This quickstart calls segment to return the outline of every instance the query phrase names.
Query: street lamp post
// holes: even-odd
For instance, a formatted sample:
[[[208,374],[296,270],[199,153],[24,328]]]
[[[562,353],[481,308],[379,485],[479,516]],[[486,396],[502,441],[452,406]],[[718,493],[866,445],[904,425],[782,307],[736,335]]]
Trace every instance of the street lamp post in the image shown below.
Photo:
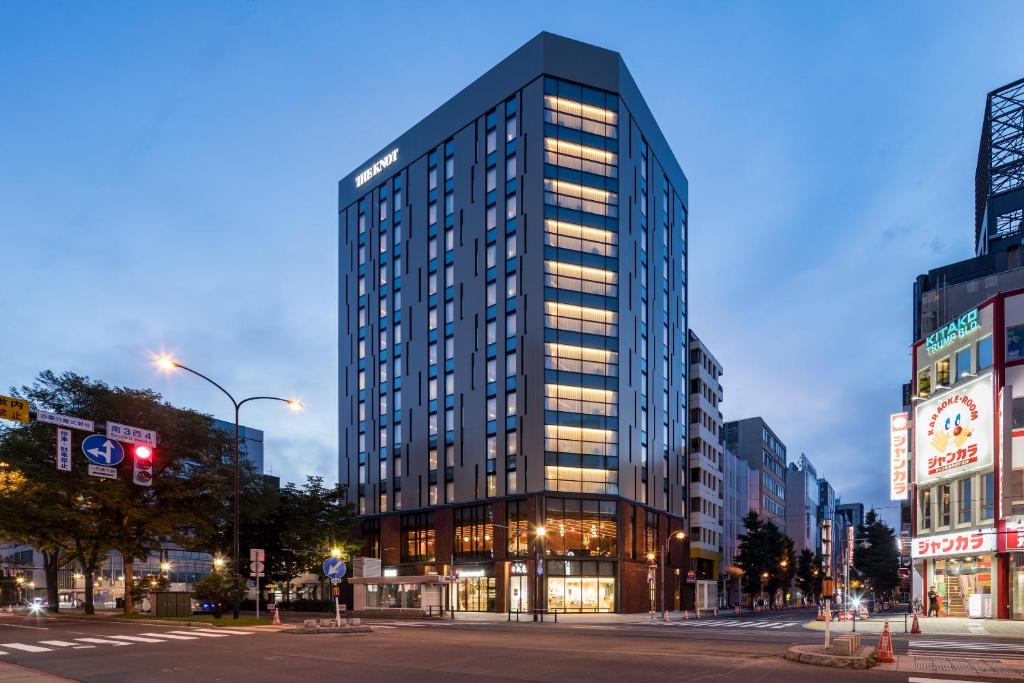
[[[229,398],[235,408],[234,463],[233,522],[233,555],[232,560],[234,569],[232,590],[233,594],[233,618],[237,619],[239,615],[241,594],[236,581],[242,570],[239,565],[240,529],[240,480],[239,415],[242,405],[248,402],[258,400],[272,400],[286,403],[294,410],[302,409],[302,403],[293,399],[288,399],[272,396],[252,396],[239,401],[222,386],[202,373],[181,364],[168,356],[160,356],[156,362],[161,369],[169,371],[176,369],[184,370],[206,381],[216,387]]]
[[[546,528],[542,526],[535,527],[535,543],[536,561],[535,566],[536,584],[536,592],[533,609],[533,620],[538,622],[538,611],[540,608],[543,583],[543,559],[542,544],[543,540],[546,536]]]
[[[672,540],[683,540],[686,536],[685,532],[681,531],[676,531],[670,535],[668,539],[660,546],[660,570],[661,580],[660,603],[663,622],[668,622],[668,616],[665,604],[665,566],[666,562],[665,557],[667,551]],[[696,608],[696,600],[695,602],[695,610]]]

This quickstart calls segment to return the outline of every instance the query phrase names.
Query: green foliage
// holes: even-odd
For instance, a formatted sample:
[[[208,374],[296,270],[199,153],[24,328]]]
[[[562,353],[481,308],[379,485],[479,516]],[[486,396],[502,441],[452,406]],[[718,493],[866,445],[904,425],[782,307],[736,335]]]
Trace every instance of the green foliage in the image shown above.
[[[738,536],[740,543],[735,563],[743,572],[743,590],[752,596],[763,592],[774,593],[780,588],[788,586],[796,570],[796,559],[792,542],[773,522],[762,520],[757,513],[752,511],[744,519],[745,533]]]
[[[139,577],[135,577],[131,585],[131,595],[133,600],[140,601],[148,597],[152,591],[165,591],[170,589],[170,581],[166,576],[155,574],[149,574]]]
[[[805,548],[801,552],[797,562],[797,569],[795,577],[797,587],[807,596],[817,597],[821,595],[822,581],[824,577],[824,570],[822,556],[818,553],[814,553]]]
[[[898,564],[898,550],[894,530],[878,517],[876,510],[872,509],[865,516],[864,524],[858,529],[858,537],[866,540],[866,543],[858,542],[854,549],[854,568],[863,577],[867,589],[872,590],[879,595],[884,595],[899,587]]]
[[[234,589],[245,590],[245,580],[237,575],[233,575],[226,571],[214,571],[196,582],[193,588],[193,595],[197,600],[213,602],[216,606],[215,615],[219,617],[226,606],[232,603]]]
[[[152,487],[135,486],[132,481],[132,458],[128,455],[118,467],[117,481],[89,476],[80,443],[89,434],[72,429],[73,472],[55,470],[56,427],[37,421],[0,430],[0,460],[8,464],[5,480],[0,480],[0,538],[28,543],[54,557],[57,564],[75,563],[87,577],[96,571],[108,551],[120,550],[127,561],[144,558],[163,543],[172,542],[188,547],[198,539],[212,534],[225,515],[224,505],[231,480],[222,455],[229,449],[227,435],[214,427],[211,417],[169,406],[153,391],[111,386],[70,372],[59,375],[45,370],[32,385],[11,392],[30,401],[31,407],[85,418],[101,424],[109,420],[152,428],[161,436],[154,458],[154,478]],[[91,583],[87,581],[86,603],[91,602]],[[51,604],[56,604],[56,581],[52,587]]]

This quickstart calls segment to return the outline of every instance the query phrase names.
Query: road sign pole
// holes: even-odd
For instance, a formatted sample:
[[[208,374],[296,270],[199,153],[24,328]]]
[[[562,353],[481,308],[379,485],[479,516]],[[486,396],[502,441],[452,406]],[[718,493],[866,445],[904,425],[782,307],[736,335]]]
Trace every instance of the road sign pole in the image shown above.
[[[257,574],[256,579],[256,616],[257,622],[259,619],[259,604],[260,598],[259,581],[261,575]]]
[[[340,608],[340,581],[334,580],[336,581],[332,581],[335,600],[336,614],[336,626],[340,628],[341,627]]]

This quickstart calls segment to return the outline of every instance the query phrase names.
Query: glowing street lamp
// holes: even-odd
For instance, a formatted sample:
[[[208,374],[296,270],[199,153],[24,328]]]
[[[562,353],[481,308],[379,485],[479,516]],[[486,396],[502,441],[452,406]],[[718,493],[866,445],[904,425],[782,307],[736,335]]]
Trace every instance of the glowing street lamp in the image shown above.
[[[233,540],[232,559],[233,573],[239,572],[240,524],[240,433],[239,415],[242,405],[248,402],[258,400],[271,400],[285,403],[294,411],[302,410],[303,403],[295,399],[287,399],[274,396],[254,396],[238,400],[222,386],[207,376],[180,363],[166,354],[153,359],[157,367],[164,371],[183,370],[203,379],[217,388],[229,398],[235,409],[234,469],[233,522]],[[236,582],[233,591],[233,618],[238,620],[240,608],[240,589]]]

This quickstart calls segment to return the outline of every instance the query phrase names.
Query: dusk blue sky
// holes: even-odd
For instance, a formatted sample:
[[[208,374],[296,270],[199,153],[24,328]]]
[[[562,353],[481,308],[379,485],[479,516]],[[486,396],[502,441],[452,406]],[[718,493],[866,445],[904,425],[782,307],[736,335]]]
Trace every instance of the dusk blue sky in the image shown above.
[[[242,422],[265,430],[267,469],[291,481],[312,472],[337,479],[337,180],[542,29],[620,51],[690,180],[690,323],[724,365],[726,419],[762,415],[786,442],[792,460],[804,451],[845,500],[888,507],[886,416],[900,407],[901,384],[909,378],[911,284],[915,274],[972,255],[973,183],[985,93],[1024,75],[1024,2],[695,3],[272,3],[227,3],[3,3],[0,7],[0,252],[2,268],[0,387],[27,383],[42,369],[71,370],[116,384],[153,387],[173,403],[232,419],[230,406],[215,389],[190,376],[162,377],[149,365],[152,353],[165,350],[244,396],[267,393],[302,397],[308,409],[299,415],[273,403],[247,405]]]

